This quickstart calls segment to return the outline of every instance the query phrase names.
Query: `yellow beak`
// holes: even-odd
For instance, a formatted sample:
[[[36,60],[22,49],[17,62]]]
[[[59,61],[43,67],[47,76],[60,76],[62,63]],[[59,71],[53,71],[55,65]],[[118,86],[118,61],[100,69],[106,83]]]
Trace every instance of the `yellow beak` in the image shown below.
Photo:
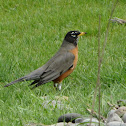
[[[82,32],[77,36],[81,36],[88,33],[85,32]]]

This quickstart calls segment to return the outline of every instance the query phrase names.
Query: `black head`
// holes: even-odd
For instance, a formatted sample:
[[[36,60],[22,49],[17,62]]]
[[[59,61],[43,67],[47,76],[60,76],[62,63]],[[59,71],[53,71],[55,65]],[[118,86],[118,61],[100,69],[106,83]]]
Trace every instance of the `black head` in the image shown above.
[[[75,31],[71,31],[67,33],[65,37],[65,40],[69,42],[75,44],[73,45],[77,45],[78,37],[83,35],[87,33],[83,32]]]

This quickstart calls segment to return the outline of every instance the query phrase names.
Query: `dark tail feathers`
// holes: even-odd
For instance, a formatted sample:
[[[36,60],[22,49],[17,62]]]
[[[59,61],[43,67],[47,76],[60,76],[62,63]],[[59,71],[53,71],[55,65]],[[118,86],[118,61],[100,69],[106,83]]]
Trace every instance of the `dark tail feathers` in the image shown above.
[[[16,80],[11,82],[4,86],[5,87],[7,87],[18,82],[25,81],[26,77],[21,77],[23,78],[20,78]]]

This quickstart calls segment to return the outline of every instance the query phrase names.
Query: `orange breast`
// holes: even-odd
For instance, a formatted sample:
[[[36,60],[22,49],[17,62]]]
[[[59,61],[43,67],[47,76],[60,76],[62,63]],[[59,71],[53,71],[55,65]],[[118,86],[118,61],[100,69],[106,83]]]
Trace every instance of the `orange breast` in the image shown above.
[[[74,54],[75,58],[73,62],[73,67],[72,67],[67,71],[59,77],[56,79],[52,81],[55,83],[59,83],[65,78],[71,74],[75,68],[77,64],[78,58],[78,47],[75,48],[69,51]]]

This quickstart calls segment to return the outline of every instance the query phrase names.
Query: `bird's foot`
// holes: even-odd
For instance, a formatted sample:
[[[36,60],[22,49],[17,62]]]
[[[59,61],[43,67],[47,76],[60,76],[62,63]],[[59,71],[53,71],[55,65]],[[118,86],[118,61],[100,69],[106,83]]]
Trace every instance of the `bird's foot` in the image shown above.
[[[60,82],[58,85],[58,90],[61,91],[62,84]]]
[[[59,84],[55,83],[54,82],[54,86],[56,89],[57,90],[61,91],[61,88],[62,84],[60,82]]]

